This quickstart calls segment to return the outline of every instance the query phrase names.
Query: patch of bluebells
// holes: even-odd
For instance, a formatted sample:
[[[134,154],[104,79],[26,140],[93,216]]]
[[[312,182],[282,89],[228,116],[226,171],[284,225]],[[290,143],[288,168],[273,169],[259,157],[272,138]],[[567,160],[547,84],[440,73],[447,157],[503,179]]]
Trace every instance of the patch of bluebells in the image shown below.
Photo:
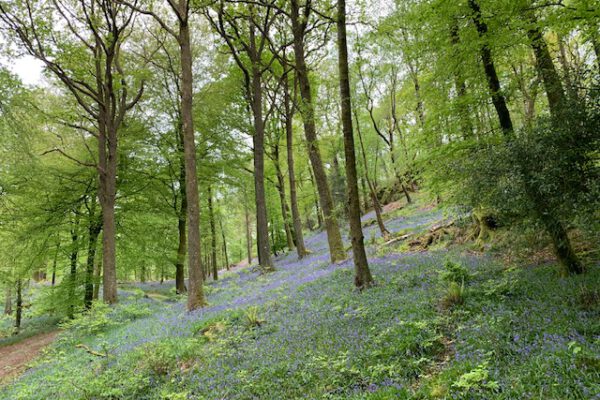
[[[489,362],[489,378],[499,383],[499,391],[468,393],[472,398],[536,398],[526,380],[542,380],[537,374],[541,364],[548,368],[539,372],[546,380],[548,398],[568,398],[565,394],[578,394],[572,398],[591,398],[597,376],[585,371],[580,377],[568,372],[578,362],[573,350],[573,341],[587,354],[598,354],[599,333],[579,332],[576,325],[590,326],[596,314],[582,311],[566,300],[576,288],[577,282],[569,283],[534,269],[521,272],[508,294],[495,297],[482,289],[491,277],[496,277],[498,269],[490,258],[450,253],[446,251],[377,254],[369,248],[370,264],[377,286],[360,294],[352,288],[352,258],[337,264],[330,263],[325,232],[319,232],[307,238],[306,243],[312,254],[299,261],[293,252],[275,257],[276,272],[264,275],[247,268],[224,273],[220,281],[208,283],[208,307],[186,313],[184,302],[170,303],[144,299],[152,304],[154,314],[85,340],[88,347],[111,353],[108,362],[78,350],[57,347],[57,351],[1,394],[0,399],[45,399],[49,398],[74,399],[83,397],[82,387],[95,383],[115,398],[163,398],[164,392],[185,393],[189,399],[335,398],[344,399],[363,394],[414,390],[416,380],[431,367],[442,351],[452,355],[445,368],[450,373],[465,373],[485,361]],[[194,329],[203,322],[220,317],[224,319],[251,306],[258,306],[264,323],[260,328],[250,329],[233,321],[218,342],[199,345],[193,367],[183,374],[177,367],[165,378],[147,374],[132,383],[122,382],[122,376],[136,376],[140,353],[171,340],[184,343],[194,340]],[[439,270],[448,256],[459,261],[473,275],[465,305],[452,313],[454,329],[450,348],[442,349],[437,342],[444,321],[436,307],[440,294]],[[440,210],[427,210],[421,213],[387,221],[386,226],[393,232],[425,228],[443,219]],[[165,285],[147,283],[135,285],[145,291],[160,291]],[[375,225],[365,228],[365,237],[379,233]],[[453,397],[466,395],[451,387],[451,380],[448,384]],[[598,284],[597,270],[587,275]],[[432,348],[420,348],[428,340]],[[132,301],[126,294],[123,301]]]

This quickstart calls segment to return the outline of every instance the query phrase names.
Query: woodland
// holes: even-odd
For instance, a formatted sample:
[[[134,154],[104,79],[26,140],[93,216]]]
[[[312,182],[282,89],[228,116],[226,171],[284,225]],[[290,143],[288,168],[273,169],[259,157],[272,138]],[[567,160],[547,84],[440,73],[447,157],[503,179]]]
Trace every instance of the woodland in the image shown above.
[[[0,299],[0,399],[598,399],[600,387],[600,3],[589,0],[0,0]]]

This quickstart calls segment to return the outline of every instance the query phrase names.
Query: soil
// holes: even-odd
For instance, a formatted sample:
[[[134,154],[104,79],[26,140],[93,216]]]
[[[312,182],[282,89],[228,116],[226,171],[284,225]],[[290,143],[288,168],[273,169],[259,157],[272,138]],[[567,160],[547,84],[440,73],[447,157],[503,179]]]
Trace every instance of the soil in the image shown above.
[[[51,332],[43,333],[23,340],[19,342],[4,347],[0,347],[0,382],[4,382],[18,375],[26,370],[29,363],[39,356],[42,350],[53,342],[59,331],[53,331]]]

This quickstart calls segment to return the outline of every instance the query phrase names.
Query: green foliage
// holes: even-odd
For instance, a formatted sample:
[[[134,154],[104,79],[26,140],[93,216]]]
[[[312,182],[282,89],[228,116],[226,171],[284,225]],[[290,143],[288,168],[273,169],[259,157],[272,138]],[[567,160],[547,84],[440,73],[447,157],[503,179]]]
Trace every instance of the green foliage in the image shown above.
[[[444,269],[440,271],[440,276],[441,280],[447,282],[451,282],[464,285],[466,283],[471,279],[471,275],[468,269],[459,263],[451,260],[446,260],[444,264]]]
[[[457,388],[462,392],[466,394],[472,391],[481,391],[486,392],[490,391],[493,392],[499,389],[498,383],[489,379],[488,362],[484,361],[475,368],[468,372],[460,376],[458,380],[451,385]]]

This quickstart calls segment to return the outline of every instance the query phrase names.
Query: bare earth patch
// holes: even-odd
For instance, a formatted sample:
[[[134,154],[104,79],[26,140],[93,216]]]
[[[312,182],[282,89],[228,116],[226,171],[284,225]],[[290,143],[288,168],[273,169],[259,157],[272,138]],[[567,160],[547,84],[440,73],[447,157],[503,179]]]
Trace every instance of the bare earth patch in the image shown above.
[[[0,347],[0,382],[5,382],[12,377],[14,377],[21,373],[27,368],[27,364],[34,360],[44,348],[53,342],[59,331],[54,331],[37,335],[4,347]]]

